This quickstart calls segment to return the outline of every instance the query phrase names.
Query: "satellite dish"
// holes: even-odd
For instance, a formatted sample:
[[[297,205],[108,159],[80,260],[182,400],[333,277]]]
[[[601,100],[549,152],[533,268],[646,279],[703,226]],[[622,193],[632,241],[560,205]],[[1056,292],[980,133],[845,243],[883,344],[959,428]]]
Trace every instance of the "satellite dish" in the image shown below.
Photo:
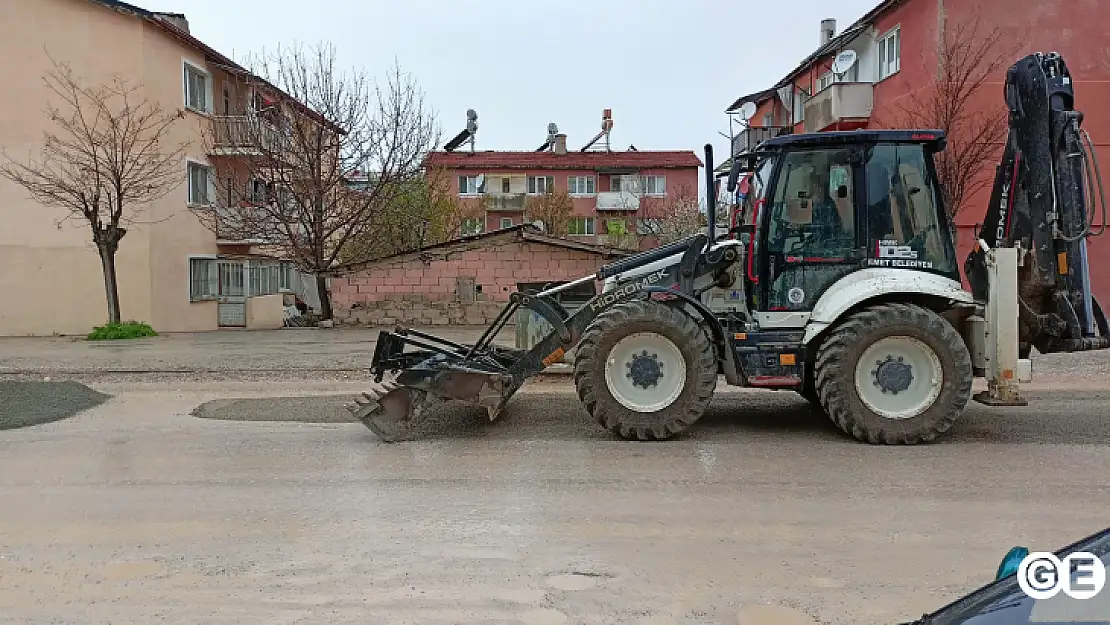
[[[777,90],[777,95],[784,105],[789,108],[793,106],[793,101],[794,85],[790,84],[782,87]]]
[[[836,75],[841,75],[847,72],[856,62],[858,58],[856,51],[852,50],[845,50],[837,54],[832,65],[832,70]]]
[[[757,110],[757,105],[752,102],[747,102],[740,108],[739,113],[742,119],[746,121],[752,118],[755,114]]]

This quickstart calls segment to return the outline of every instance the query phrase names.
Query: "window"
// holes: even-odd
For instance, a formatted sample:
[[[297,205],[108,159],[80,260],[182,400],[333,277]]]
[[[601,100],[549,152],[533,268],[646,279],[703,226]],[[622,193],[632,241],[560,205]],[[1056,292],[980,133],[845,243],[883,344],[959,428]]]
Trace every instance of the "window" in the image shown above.
[[[208,257],[191,257],[189,263],[190,301],[202,301],[214,299],[218,294],[217,259]]]
[[[209,167],[200,163],[188,162],[188,204],[196,206],[210,206],[213,196],[211,172]]]
[[[644,218],[638,220],[636,225],[637,233],[644,235],[657,235],[662,232],[663,224],[663,220],[652,218]]]
[[[810,95],[805,89],[798,88],[796,91],[792,100],[793,104],[793,122],[796,123],[804,122],[805,118],[805,102],[809,99]]]
[[[261,261],[251,261],[249,268],[249,288],[248,295],[252,296],[269,295],[280,292],[280,279],[282,268],[280,263]]]
[[[484,177],[479,185],[479,180],[480,176],[459,176],[459,191],[460,195],[477,195],[485,192],[485,182]]]
[[[622,191],[622,176],[618,175],[610,175],[610,192],[618,192]]]
[[[834,75],[832,71],[829,71],[822,75],[818,80],[817,91],[821,91],[831,86],[834,82]]]
[[[895,27],[892,31],[882,36],[878,41],[879,75],[879,79],[882,80],[899,71],[900,65],[900,27]]]
[[[502,229],[511,227],[514,225],[511,217],[504,217],[500,219],[500,226]]]
[[[763,127],[770,127],[774,126],[774,116],[773,112],[769,112],[763,115]]]
[[[292,262],[288,261],[283,261],[280,263],[279,286],[279,290],[283,292],[290,292],[294,291],[293,285],[294,279],[294,266]]]
[[[590,217],[575,217],[568,220],[568,234],[578,236],[587,236],[595,234],[594,225],[594,218]]]
[[[482,220],[478,218],[467,218],[464,219],[460,228],[460,235],[465,236],[479,234],[483,231],[483,226]]]
[[[530,194],[542,194],[541,195],[554,190],[554,176],[529,176],[528,181],[527,193]]]
[[[596,193],[595,176],[568,176],[568,185],[569,193],[573,195],[592,195]]]
[[[263,180],[255,178],[250,181],[248,198],[250,202],[256,205],[263,205],[267,203],[270,196],[270,192],[271,186]]]
[[[501,180],[501,191],[506,194],[510,193],[511,189],[511,178],[507,177],[503,177]]]
[[[641,187],[646,195],[665,195],[666,191],[665,176],[659,176],[654,175],[650,176],[641,176]]]
[[[184,69],[185,106],[189,108],[200,112],[207,113],[211,111],[210,102],[210,74],[197,67],[185,62]]]
[[[936,184],[933,172],[928,166],[923,146],[918,144],[879,144],[872,149],[867,161],[868,250],[878,258],[868,260],[871,265],[929,269],[952,275],[957,273],[956,259],[948,233],[948,225],[936,193]]]

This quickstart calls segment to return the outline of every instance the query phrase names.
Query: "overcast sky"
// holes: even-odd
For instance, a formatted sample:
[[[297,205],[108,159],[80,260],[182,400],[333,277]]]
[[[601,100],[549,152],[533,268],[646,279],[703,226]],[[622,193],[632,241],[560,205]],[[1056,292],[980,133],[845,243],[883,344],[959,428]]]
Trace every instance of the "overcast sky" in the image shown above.
[[[278,44],[332,42],[345,65],[358,65],[381,77],[396,59],[404,70],[415,74],[437,114],[446,140],[464,128],[467,107],[478,112],[477,150],[533,150],[545,141],[547,124],[553,121],[568,137],[568,149],[579,149],[600,130],[602,109],[613,110],[612,149],[692,149],[702,156],[702,145],[712,141],[718,164],[727,152],[728,119],[723,110],[739,96],[771,86],[818,46],[820,20],[835,17],[838,33],[875,5],[878,0],[780,0],[776,3],[741,0],[393,0],[131,0],[147,9],[185,13],[194,35],[235,60]]]

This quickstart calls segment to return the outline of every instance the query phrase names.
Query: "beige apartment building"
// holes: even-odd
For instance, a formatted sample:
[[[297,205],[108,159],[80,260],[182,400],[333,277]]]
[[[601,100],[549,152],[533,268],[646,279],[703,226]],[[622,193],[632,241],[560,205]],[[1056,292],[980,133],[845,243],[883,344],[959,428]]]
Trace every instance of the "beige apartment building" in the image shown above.
[[[257,123],[259,110],[283,112],[276,119],[307,115],[305,108],[264,84],[255,84],[245,69],[193,37],[183,15],[154,13],[116,0],[5,0],[0,16],[0,46],[4,50],[0,73],[6,96],[0,121],[0,148],[19,161],[42,150],[43,132],[51,126],[44,109],[50,94],[42,78],[52,67],[50,57],[69,64],[79,78],[90,83],[106,82],[117,73],[142,84],[145,97],[168,110],[186,108],[185,119],[178,122],[172,139],[192,142],[186,158],[181,161],[181,185],[168,196],[150,205],[121,241],[117,262],[122,317],[149,322],[159,332],[204,331],[221,327],[280,328],[290,293],[301,292],[301,278],[289,263],[263,253],[258,241],[224,239],[207,227],[189,210],[191,205],[218,205],[216,176],[235,176],[237,159],[252,157],[251,146],[240,131],[245,123]],[[0,336],[83,334],[106,321],[107,311],[100,262],[86,224],[71,220],[58,225],[66,212],[38,204],[20,187],[0,177]],[[274,136],[280,139],[281,122],[273,124]],[[233,201],[251,201],[251,195]]]

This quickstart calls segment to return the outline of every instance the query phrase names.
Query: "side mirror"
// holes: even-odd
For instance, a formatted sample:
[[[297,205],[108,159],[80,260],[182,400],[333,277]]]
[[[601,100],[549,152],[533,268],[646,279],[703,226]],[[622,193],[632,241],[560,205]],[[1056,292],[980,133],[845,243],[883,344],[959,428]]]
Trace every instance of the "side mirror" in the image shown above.
[[[1028,556],[1030,552],[1028,548],[1020,546],[1015,546],[1009,550],[1002,560],[996,573],[996,580],[1007,577],[1016,573],[1022,561]]]
[[[840,185],[837,189],[837,197],[840,199],[844,199],[848,197],[848,189],[846,185]]]
[[[734,156],[727,179],[726,186],[727,191],[731,194],[735,193],[737,186],[741,168],[741,162],[738,156]]]

